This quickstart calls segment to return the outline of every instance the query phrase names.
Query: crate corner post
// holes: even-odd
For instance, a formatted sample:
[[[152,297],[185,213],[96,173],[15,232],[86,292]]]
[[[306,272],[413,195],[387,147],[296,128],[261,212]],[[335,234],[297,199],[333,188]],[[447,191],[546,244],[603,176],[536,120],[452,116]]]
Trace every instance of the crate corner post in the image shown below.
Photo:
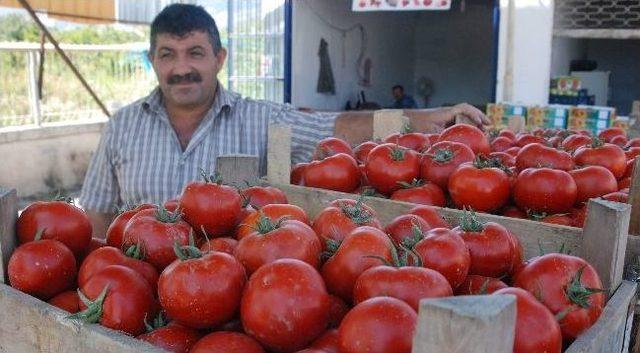
[[[268,137],[267,167],[267,179],[270,184],[277,184],[286,185],[290,184],[291,158],[291,152],[292,148],[291,143],[292,135],[292,131],[291,127],[279,124],[272,124],[269,126]]]
[[[2,254],[2,265],[0,268],[0,276],[4,284],[6,277],[6,270],[10,256],[17,245],[17,241],[15,235],[15,226],[18,214],[18,203],[17,194],[15,189],[7,189],[0,186],[0,254]]]
[[[216,161],[216,173],[221,177],[223,181],[232,185],[240,186],[246,183],[250,185],[255,185],[258,183],[259,171],[259,157],[248,155],[224,155],[218,157]]]
[[[634,161],[633,172],[631,178],[631,184],[629,194],[629,202],[632,206],[631,213],[631,217],[629,225],[629,234],[633,235],[640,236],[640,156],[637,156]]]
[[[409,118],[403,115],[404,114],[403,110],[395,109],[384,109],[375,111],[373,115],[373,140],[382,139],[391,134],[401,132],[405,126],[409,123]]]

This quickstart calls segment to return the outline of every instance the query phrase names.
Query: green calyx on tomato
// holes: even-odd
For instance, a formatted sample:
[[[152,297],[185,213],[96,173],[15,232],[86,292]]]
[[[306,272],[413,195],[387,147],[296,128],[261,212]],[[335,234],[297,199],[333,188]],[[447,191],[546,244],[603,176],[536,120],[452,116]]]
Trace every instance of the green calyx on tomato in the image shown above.
[[[403,161],[405,158],[405,153],[406,153],[405,149],[398,145],[397,145],[390,149],[390,156],[393,161]]]
[[[103,312],[103,304],[107,294],[109,286],[107,284],[97,298],[93,301],[89,300],[78,288],[77,292],[80,299],[87,307],[85,310],[71,315],[67,316],[68,319],[74,319],[93,324],[99,322],[102,316]]]
[[[203,179],[206,183],[212,183],[222,185],[223,183],[222,177],[217,173],[214,174],[216,175],[209,175],[204,169],[200,168],[200,173]]]
[[[182,261],[185,261],[190,259],[194,259],[201,258],[203,255],[202,251],[195,245],[195,241],[194,236],[192,228],[189,233],[189,245],[184,246],[180,246],[180,244],[175,240],[173,248],[176,257]]]
[[[484,228],[484,222],[480,221],[477,217],[475,213],[472,209],[467,210],[466,206],[463,210],[463,214],[460,220],[460,228],[465,232],[481,232]]]
[[[181,218],[181,212],[177,209],[176,212],[171,212],[162,206],[159,206],[156,211],[155,214],[156,218],[159,222],[166,223],[174,223],[178,222]]]
[[[279,218],[275,223],[271,219],[260,212],[260,217],[257,223],[255,228],[259,234],[264,235],[278,229],[282,224],[282,223],[288,219],[288,217],[283,217]]]
[[[389,250],[390,248],[392,263],[383,257],[376,255],[367,255],[363,257],[368,258],[376,259],[380,261],[386,266],[398,268],[402,267],[413,266],[418,267],[422,267],[422,261],[418,254],[413,250],[401,245],[400,246],[403,251],[403,256],[401,257],[399,256],[398,251],[392,240],[391,240],[389,244]],[[409,256],[411,256],[413,261],[409,263]]]
[[[148,322],[147,317],[145,314],[144,322],[147,334],[155,330],[165,326],[169,323],[168,322],[164,316],[163,312],[162,311],[158,313],[158,314],[152,321],[151,323]]]
[[[572,303],[577,305],[582,308],[586,309],[590,307],[589,298],[591,295],[604,292],[604,290],[602,289],[584,287],[581,283],[581,278],[585,267],[583,267],[578,270],[576,274],[565,290],[567,297]]]
[[[509,175],[512,174],[511,170],[506,166],[502,162],[499,158],[494,157],[490,157],[480,154],[475,157],[473,164],[477,169],[494,168],[500,169]]]
[[[595,137],[591,139],[593,140],[592,141],[591,146],[593,148],[598,148],[604,146],[604,142],[605,143],[604,139],[598,138],[599,137]]]
[[[73,205],[74,203],[74,201],[72,197],[65,196],[61,194],[60,190],[58,190],[55,196],[52,197],[51,201],[62,201]]]
[[[421,229],[418,225],[414,223],[411,230],[412,231],[412,235],[403,239],[402,243],[402,247],[403,246],[409,249],[413,249],[417,243],[424,239],[424,234],[423,234]]]
[[[42,239],[42,235],[43,235],[46,229],[47,228],[42,228],[37,230],[33,241],[38,241]]]
[[[142,260],[144,258],[144,254],[142,252],[142,246],[140,243],[131,246],[125,251],[125,255],[130,258],[138,260]]]
[[[411,183],[409,183],[402,181],[397,181],[397,185],[398,184],[404,189],[409,189],[419,187],[425,184],[424,183],[421,179],[416,179],[414,178]]]
[[[440,149],[437,149],[432,155],[428,155],[433,161],[439,164],[443,164],[448,162],[453,159],[455,155],[454,151],[449,148],[444,148]]]
[[[413,128],[412,128],[410,123],[408,122],[407,122],[403,124],[401,131],[402,134],[410,133],[414,132]]]
[[[326,250],[321,253],[321,258],[324,260],[331,258],[337,251],[341,244],[341,241],[335,240],[329,238],[325,238]]]
[[[345,204],[341,205],[341,209],[343,213],[357,225],[363,225],[368,223],[372,219],[372,215],[363,207],[364,199],[364,195],[361,195],[357,200],[357,202],[353,205]]]

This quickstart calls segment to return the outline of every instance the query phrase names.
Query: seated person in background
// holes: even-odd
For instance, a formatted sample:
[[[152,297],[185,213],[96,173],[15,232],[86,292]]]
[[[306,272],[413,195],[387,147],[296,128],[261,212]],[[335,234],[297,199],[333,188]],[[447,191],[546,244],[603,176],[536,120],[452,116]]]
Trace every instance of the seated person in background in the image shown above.
[[[396,109],[416,109],[417,105],[413,97],[404,93],[404,88],[400,85],[395,85],[392,89],[392,93],[395,100],[391,108]]]

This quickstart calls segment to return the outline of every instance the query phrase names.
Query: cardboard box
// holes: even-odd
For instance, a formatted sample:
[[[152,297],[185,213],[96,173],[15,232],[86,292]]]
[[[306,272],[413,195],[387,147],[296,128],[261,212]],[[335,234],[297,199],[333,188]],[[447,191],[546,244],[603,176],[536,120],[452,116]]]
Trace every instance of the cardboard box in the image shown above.
[[[616,117],[616,112],[615,108],[598,106],[577,106],[570,109],[567,128],[575,130],[587,130],[595,134],[611,126]]]
[[[509,118],[512,117],[517,116],[526,118],[527,111],[527,107],[523,105],[514,104],[508,103],[489,103],[487,106],[487,110],[486,112],[487,116],[492,122],[495,128],[502,129],[507,127],[509,122]]]
[[[527,126],[531,128],[540,128],[563,129],[567,127],[569,112],[572,106],[562,105],[551,105],[542,107],[538,106],[529,107],[527,111]]]

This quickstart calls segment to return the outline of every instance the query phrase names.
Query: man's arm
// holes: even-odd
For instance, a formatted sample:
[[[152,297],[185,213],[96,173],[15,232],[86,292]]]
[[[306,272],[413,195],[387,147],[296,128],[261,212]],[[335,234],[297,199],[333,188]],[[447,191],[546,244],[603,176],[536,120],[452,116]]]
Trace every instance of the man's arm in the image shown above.
[[[464,103],[451,107],[428,110],[405,110],[404,115],[409,117],[411,126],[415,131],[424,132],[435,132],[443,129],[445,125],[454,121],[457,116],[461,115],[466,117],[476,125],[481,128],[485,125],[489,125],[490,122],[482,112],[469,104]],[[347,112],[339,114],[335,123],[334,136],[341,138],[352,144],[357,144],[369,140],[373,133],[373,112],[367,111],[365,112]]]
[[[86,212],[89,218],[93,228],[93,237],[101,239],[106,239],[106,232],[110,224],[114,217],[114,215],[109,213],[96,212],[87,210]]]

